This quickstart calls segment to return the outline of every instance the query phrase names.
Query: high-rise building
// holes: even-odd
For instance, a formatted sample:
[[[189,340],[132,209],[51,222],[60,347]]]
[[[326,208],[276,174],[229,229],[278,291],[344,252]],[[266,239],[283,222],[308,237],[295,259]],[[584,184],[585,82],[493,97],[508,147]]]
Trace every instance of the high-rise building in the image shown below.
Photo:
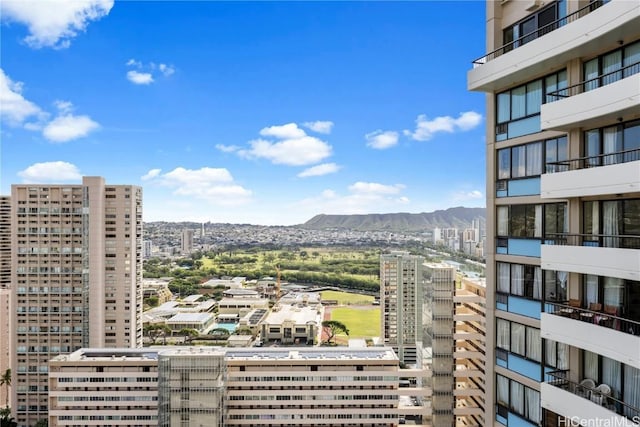
[[[381,317],[381,331],[385,345],[391,346],[396,352],[401,362],[407,365],[415,365],[419,364],[417,348],[421,340],[419,327],[422,323],[423,293],[424,286],[423,267],[424,257],[410,254],[403,251],[393,251],[389,253],[380,255],[380,295]]]
[[[56,355],[71,352],[83,347],[137,347],[142,345],[142,189],[129,185],[106,185],[102,177],[84,177],[81,185],[47,185],[27,184],[13,185],[11,197],[11,243],[12,247],[11,276],[14,313],[13,342],[16,354],[12,362],[14,416],[20,426],[30,426],[47,417],[48,401],[48,361]]]
[[[9,196],[0,196],[0,375],[4,375],[11,366],[11,359],[13,355],[13,348],[11,344],[12,317],[11,302],[11,208]],[[11,387],[4,386],[0,388],[0,405],[4,405],[7,400],[7,394],[10,394]]]
[[[432,409],[432,427],[450,427],[454,425],[454,307],[453,298],[455,290],[456,268],[450,265],[442,263],[426,263],[422,266],[424,273],[424,301],[422,305],[422,327],[419,352],[423,353],[422,362],[423,367],[430,369],[432,374],[430,387],[432,391],[431,405]]]
[[[330,426],[361,427],[385,427],[397,425],[400,421],[399,398],[399,360],[390,347],[292,347],[235,349],[210,347],[165,347],[141,349],[81,349],[71,354],[59,356],[52,360],[49,375],[51,391],[49,426],[109,425],[210,426],[240,427],[245,426],[300,427]]]
[[[184,229],[181,233],[181,254],[189,254],[193,251],[194,241],[194,234],[193,230],[189,229]]]
[[[505,1],[486,1],[487,54],[475,61],[468,75],[468,89],[487,93],[486,123],[487,163],[487,329],[486,424],[509,426],[608,425],[640,425],[640,31],[640,2],[623,0],[569,1]]]
[[[485,399],[484,395],[485,371],[486,362],[485,357],[486,347],[485,343],[486,327],[485,323],[486,297],[486,281],[482,279],[477,279],[462,277],[457,285],[453,299],[455,306],[455,320],[454,339],[455,343],[454,362],[454,371],[455,385],[454,389],[455,405],[453,412],[456,418],[456,425],[474,427],[485,426],[484,415]]]

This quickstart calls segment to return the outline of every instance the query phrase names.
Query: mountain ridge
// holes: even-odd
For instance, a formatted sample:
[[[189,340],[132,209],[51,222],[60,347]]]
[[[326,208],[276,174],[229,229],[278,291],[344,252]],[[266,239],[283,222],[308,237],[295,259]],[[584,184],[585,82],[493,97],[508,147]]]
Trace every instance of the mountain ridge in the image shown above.
[[[437,227],[446,228],[469,228],[474,219],[481,218],[486,219],[486,208],[468,208],[459,206],[431,212],[415,213],[358,214],[346,215],[318,214],[300,226],[304,228],[317,230],[331,228],[365,231],[381,230],[396,231],[426,231]]]

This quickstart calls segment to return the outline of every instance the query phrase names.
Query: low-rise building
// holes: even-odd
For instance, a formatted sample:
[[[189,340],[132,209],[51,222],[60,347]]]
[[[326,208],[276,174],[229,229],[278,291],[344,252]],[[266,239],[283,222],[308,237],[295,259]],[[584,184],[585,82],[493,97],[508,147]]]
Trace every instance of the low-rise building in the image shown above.
[[[173,333],[178,332],[183,329],[195,329],[200,333],[204,333],[215,323],[215,316],[210,313],[179,313],[168,319],[166,323],[171,329]]]
[[[261,324],[261,338],[264,343],[273,342],[285,344],[313,344],[319,341],[319,337],[323,315],[323,309],[321,305],[315,307],[291,305],[277,305]]]
[[[218,303],[218,313],[223,314],[237,314],[241,317],[245,315],[253,309],[263,308],[268,309],[269,307],[269,300],[264,298],[222,298]]]

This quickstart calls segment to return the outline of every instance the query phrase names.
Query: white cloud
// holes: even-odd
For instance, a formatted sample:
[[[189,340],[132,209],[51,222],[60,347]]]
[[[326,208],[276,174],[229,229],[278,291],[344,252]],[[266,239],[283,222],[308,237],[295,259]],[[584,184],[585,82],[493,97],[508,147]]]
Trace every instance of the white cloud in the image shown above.
[[[30,34],[24,40],[32,48],[52,47],[57,48],[67,48],[70,44],[70,40],[80,32],[85,31],[89,23],[108,15],[114,4],[114,0],[86,0],[78,1],[56,0],[6,0],[2,2],[3,19],[21,23],[27,26]]]
[[[359,181],[349,186],[349,190],[354,193],[361,194],[383,195],[396,194],[403,190],[406,187],[402,184],[388,185],[377,183],[367,182],[363,182]]]
[[[405,130],[404,134],[417,141],[426,141],[431,139],[436,133],[441,132],[452,133],[458,131],[468,131],[478,126],[482,121],[482,116],[474,111],[462,112],[456,119],[450,116],[443,116],[430,120],[424,115],[419,115],[416,121],[416,131]]]
[[[307,134],[294,123],[289,123],[284,125],[278,125],[264,128],[260,131],[260,135],[265,136],[270,136],[281,139],[293,139],[305,137]]]
[[[387,211],[393,211],[399,209],[409,203],[409,198],[401,194],[405,187],[403,184],[388,185],[379,183],[367,182],[356,182],[348,187],[349,194],[340,195],[333,190],[329,189],[323,191],[320,195],[303,200],[297,203],[295,207],[314,215],[318,213],[335,214],[362,214]]]
[[[66,182],[80,180],[82,176],[77,167],[70,163],[61,161],[50,162],[36,163],[17,173],[25,183]]]
[[[452,200],[457,202],[464,201],[483,199],[484,197],[483,193],[481,191],[477,190],[474,190],[470,191],[462,191],[458,192],[453,195]]]
[[[216,144],[215,148],[219,150],[220,151],[227,153],[232,153],[237,151],[241,148],[235,145],[232,145]]]
[[[337,172],[341,167],[334,163],[326,163],[311,167],[299,173],[297,176],[301,178],[308,177],[325,175]]]
[[[388,131],[376,130],[376,131],[369,133],[364,136],[367,141],[367,146],[376,149],[386,149],[395,146],[398,142],[399,137],[398,132],[392,131]]]
[[[46,125],[42,132],[45,138],[53,142],[66,142],[86,136],[91,132],[99,128],[99,124],[91,119],[89,116],[83,115],[75,116],[71,114],[64,114],[57,117]]]
[[[241,148],[234,146],[217,145],[216,148],[225,152],[235,152],[241,157],[252,159],[267,159],[273,163],[291,166],[303,166],[312,165],[320,162],[332,154],[332,146],[319,138],[309,135],[295,123],[282,124],[263,128],[259,132],[264,138],[259,138],[248,142],[249,147]]]
[[[148,85],[155,82],[157,77],[168,77],[175,73],[175,66],[163,63],[157,64],[153,62],[150,62],[146,64],[134,58],[130,58],[126,63],[126,66],[134,69],[129,70],[126,75],[127,79],[131,82],[138,85]]]
[[[313,131],[318,133],[327,134],[331,133],[334,123],[331,121],[316,121],[312,122],[308,122],[302,123],[303,126]]]
[[[71,102],[67,101],[58,100],[54,102],[54,104],[59,111],[59,112],[63,114],[67,114],[71,112],[73,109],[73,105]]]
[[[161,63],[159,66],[159,70],[167,77],[175,73],[175,68],[172,66],[171,66]]]
[[[27,119],[34,118],[40,118],[43,114],[42,110],[34,103],[25,99],[22,94],[23,84],[20,82],[13,82],[0,68],[0,119],[8,124],[12,126],[21,126]]]
[[[251,200],[252,192],[233,182],[233,177],[227,169],[205,167],[198,169],[187,169],[179,167],[163,175],[158,168],[150,170],[143,178],[148,181],[172,189],[174,195],[194,198],[206,201],[214,205],[227,206],[232,206],[246,203]]]
[[[140,72],[133,70],[127,71],[127,79],[133,83],[140,85],[148,85],[154,81],[153,77],[150,73],[146,73]]]
[[[145,181],[156,177],[160,174],[161,170],[162,169],[151,169],[145,175],[141,177],[141,180]]]

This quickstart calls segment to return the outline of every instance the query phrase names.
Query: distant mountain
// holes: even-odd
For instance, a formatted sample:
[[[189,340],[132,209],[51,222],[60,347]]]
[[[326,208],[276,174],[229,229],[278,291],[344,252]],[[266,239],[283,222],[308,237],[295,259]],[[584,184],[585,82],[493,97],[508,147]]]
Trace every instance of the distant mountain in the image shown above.
[[[474,219],[481,218],[486,219],[486,208],[477,208],[456,207],[429,213],[419,213],[415,214],[409,213],[372,214],[358,215],[327,215],[323,214],[317,215],[300,226],[302,228],[318,230],[323,229],[347,229],[364,231],[383,230],[403,232],[431,230],[436,227],[446,228],[452,227],[462,228],[469,227]]]

